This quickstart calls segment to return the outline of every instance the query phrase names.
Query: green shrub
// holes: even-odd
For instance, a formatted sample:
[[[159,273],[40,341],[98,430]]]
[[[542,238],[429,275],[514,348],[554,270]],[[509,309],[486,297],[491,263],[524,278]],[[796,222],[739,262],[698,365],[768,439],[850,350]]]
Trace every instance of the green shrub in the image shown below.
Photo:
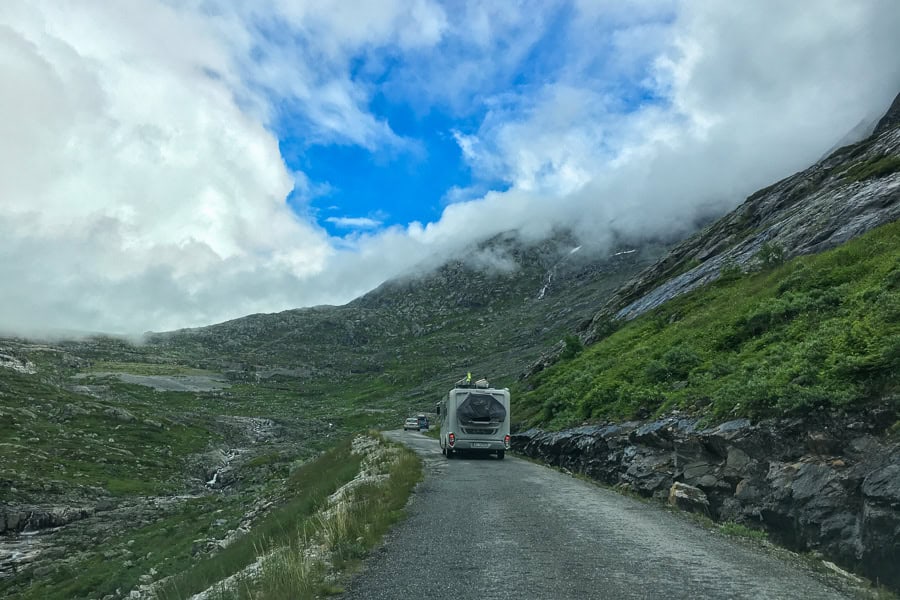
[[[846,170],[843,174],[844,177],[855,181],[861,181],[872,178],[876,178],[885,176],[900,170],[900,156],[887,155],[885,156],[874,157],[868,160],[857,163]]]
[[[593,324],[592,328],[598,338],[602,338],[607,337],[616,331],[620,323],[614,319],[608,318],[597,321]]]
[[[740,265],[732,259],[727,259],[720,269],[719,283],[727,283],[741,278],[744,274]]]
[[[579,337],[574,335],[569,334],[564,337],[564,348],[560,355],[561,360],[570,360],[579,354],[583,349],[583,345]]]
[[[768,242],[763,243],[757,255],[758,260],[763,268],[778,266],[784,263],[785,257],[785,250],[783,246],[776,242]]]
[[[719,530],[723,533],[730,536],[746,538],[750,539],[763,540],[767,539],[767,533],[763,530],[749,528],[745,525],[733,522],[725,522],[718,525]]]

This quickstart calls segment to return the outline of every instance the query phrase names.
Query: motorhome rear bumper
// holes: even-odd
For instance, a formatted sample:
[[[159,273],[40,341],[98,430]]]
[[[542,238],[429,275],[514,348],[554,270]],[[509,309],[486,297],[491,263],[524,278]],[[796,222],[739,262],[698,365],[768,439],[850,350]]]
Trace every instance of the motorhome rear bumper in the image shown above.
[[[505,450],[506,446],[502,440],[464,439],[457,438],[453,448],[459,450]]]

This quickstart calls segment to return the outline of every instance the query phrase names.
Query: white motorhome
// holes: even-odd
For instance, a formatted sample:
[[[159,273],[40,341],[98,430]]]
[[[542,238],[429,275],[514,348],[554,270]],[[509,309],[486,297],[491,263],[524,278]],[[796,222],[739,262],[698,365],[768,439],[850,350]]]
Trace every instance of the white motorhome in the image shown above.
[[[500,389],[491,388],[487,380],[481,379],[473,384],[463,378],[456,385],[437,406],[436,410],[440,424],[440,444],[442,452],[449,460],[458,452],[496,453],[497,459],[503,459],[510,446],[510,394],[508,388]]]

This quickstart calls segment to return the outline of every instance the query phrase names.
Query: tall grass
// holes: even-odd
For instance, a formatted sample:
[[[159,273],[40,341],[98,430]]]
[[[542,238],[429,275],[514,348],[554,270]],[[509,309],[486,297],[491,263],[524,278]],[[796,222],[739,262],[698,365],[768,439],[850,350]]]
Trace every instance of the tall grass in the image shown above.
[[[403,508],[413,487],[421,477],[421,463],[410,450],[389,444],[376,435],[377,444],[370,444],[366,452],[353,451],[350,440],[346,440],[317,459],[309,462],[295,473],[290,484],[293,495],[286,503],[263,519],[251,532],[214,556],[202,561],[169,582],[160,594],[160,598],[182,600],[204,590],[214,599],[311,599],[339,591],[341,582],[346,574],[403,514]]]
[[[346,439],[319,457],[301,466],[289,479],[286,492],[287,501],[267,515],[247,534],[215,555],[200,561],[188,570],[172,579],[161,591],[160,598],[174,600],[186,598],[241,570],[256,561],[260,550],[287,546],[294,542],[298,530],[302,531],[305,521],[314,515],[322,507],[328,496],[355,476],[359,469],[361,458],[350,453],[350,439]]]
[[[252,583],[241,587],[238,597],[242,599],[305,600],[341,591],[341,583],[346,579],[369,549],[378,543],[388,528],[403,516],[403,508],[413,487],[422,478],[421,462],[410,450],[398,447],[391,447],[367,466],[369,472],[382,476],[356,486],[333,505],[327,508],[308,521],[291,546],[276,554],[266,561],[259,578]]]

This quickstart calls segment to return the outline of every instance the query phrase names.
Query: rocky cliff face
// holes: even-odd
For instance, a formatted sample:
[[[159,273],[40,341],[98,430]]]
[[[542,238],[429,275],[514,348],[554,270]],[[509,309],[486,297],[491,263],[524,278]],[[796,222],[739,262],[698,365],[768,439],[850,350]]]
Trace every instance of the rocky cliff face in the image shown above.
[[[603,336],[602,325],[611,318],[630,319],[656,307],[670,299],[709,283],[718,278],[723,270],[737,268],[748,271],[761,261],[780,260],[798,255],[820,252],[838,245],[871,229],[900,217],[900,96],[898,96],[871,136],[862,142],[839,149],[815,165],[754,194],[735,210],[677,246],[664,258],[641,273],[618,291],[580,332],[587,344]]]
[[[898,94],[886,113],[878,123],[877,123],[873,133],[877,137],[886,132],[900,125],[900,94]]]
[[[557,432],[531,430],[512,436],[513,450],[623,489],[659,499],[676,498],[675,505],[704,513],[715,520],[736,522],[767,531],[773,539],[793,549],[817,552],[882,584],[900,590],[900,484],[900,438],[882,435],[898,417],[896,407],[887,406],[861,415],[826,415],[811,419],[776,420],[752,424],[747,420],[730,421],[708,429],[699,428],[697,420],[674,416],[654,421],[598,425]]]

